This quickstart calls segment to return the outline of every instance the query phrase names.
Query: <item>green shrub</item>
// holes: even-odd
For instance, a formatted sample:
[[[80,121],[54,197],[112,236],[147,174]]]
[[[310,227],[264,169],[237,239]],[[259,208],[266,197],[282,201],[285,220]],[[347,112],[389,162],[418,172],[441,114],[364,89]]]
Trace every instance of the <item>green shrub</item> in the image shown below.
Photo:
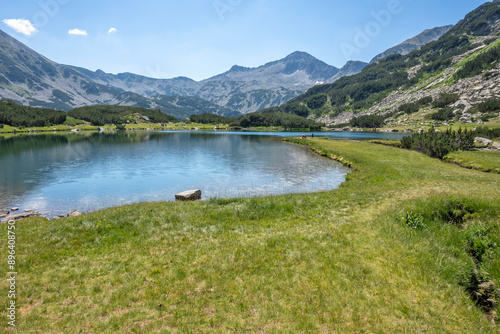
[[[490,139],[492,139],[500,137],[500,128],[490,128],[483,126],[482,127],[478,127],[474,132],[474,135],[477,137],[482,137]]]
[[[460,129],[456,131],[449,129],[443,132],[436,132],[433,127],[427,132],[414,134],[411,136],[402,137],[401,144],[403,148],[411,149],[425,154],[431,157],[442,159],[450,152],[461,150],[471,150],[474,146],[475,133],[466,129],[464,130]]]
[[[382,126],[385,122],[386,118],[390,117],[390,115],[379,115],[381,116],[373,115],[368,115],[364,116],[356,117],[351,120],[349,124],[354,127],[369,128],[377,128]]]
[[[428,96],[424,97],[415,102],[417,105],[422,106],[428,105],[432,103],[433,102],[433,98],[431,96]]]
[[[491,99],[487,101],[479,104],[473,108],[471,112],[476,113],[478,112],[483,113],[496,112],[500,112],[500,100],[498,99]]]
[[[402,104],[398,109],[398,111],[403,112],[407,114],[410,114],[418,112],[420,109],[420,107],[414,103],[405,103],[407,104]]]
[[[459,100],[460,96],[458,94],[454,93],[441,93],[438,99],[433,102],[433,106],[436,108],[443,108],[449,106],[449,105],[454,103]]]
[[[486,114],[480,117],[480,118],[483,122],[487,122],[492,119],[498,116],[495,114]]]
[[[497,63],[500,58],[500,46],[497,46],[479,55],[472,60],[468,62],[459,70],[454,74],[454,78],[457,80],[459,79],[471,77],[482,73],[487,70],[493,68]]]
[[[438,112],[430,114],[425,116],[426,119],[432,119],[438,121],[444,121],[453,119],[454,116],[453,109],[449,107],[447,107],[440,109]]]
[[[320,95],[314,96],[309,99],[306,103],[309,108],[315,110],[313,109],[318,109],[323,107],[327,101],[328,99],[326,95],[322,94]]]
[[[413,229],[422,229],[426,227],[421,216],[412,212],[406,212],[402,218],[401,217],[401,221],[409,227]]]
[[[483,256],[495,245],[490,236],[491,229],[482,224],[478,224],[480,225],[475,225],[463,230],[464,237],[467,251],[473,258],[477,262],[479,263],[483,261]]]

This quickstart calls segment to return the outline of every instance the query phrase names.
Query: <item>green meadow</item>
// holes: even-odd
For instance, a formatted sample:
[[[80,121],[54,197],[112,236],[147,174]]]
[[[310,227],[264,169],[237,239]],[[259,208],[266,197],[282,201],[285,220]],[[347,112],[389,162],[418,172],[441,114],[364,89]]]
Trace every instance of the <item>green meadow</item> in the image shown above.
[[[477,169],[486,172],[496,173],[500,174],[500,152],[496,151],[489,151],[484,150],[480,151],[465,151],[453,152],[449,154],[445,157],[445,160],[450,162],[455,163],[466,168]]]
[[[180,202],[143,203],[107,209],[64,220],[49,221],[39,218],[17,222],[17,328],[8,326],[3,306],[0,327],[5,332],[34,333],[291,333],[500,333],[500,328],[491,323],[499,320],[493,309],[475,303],[471,296],[471,286],[484,281],[500,287],[500,174],[468,169],[412,151],[366,142],[318,139],[293,141],[282,145],[307,144],[315,151],[352,167],[346,182],[334,191],[266,197],[229,199],[209,199],[199,202]],[[3,225],[2,253],[6,259],[7,231]],[[7,297],[7,282],[2,280],[0,294]],[[8,271],[4,260],[1,269]]]

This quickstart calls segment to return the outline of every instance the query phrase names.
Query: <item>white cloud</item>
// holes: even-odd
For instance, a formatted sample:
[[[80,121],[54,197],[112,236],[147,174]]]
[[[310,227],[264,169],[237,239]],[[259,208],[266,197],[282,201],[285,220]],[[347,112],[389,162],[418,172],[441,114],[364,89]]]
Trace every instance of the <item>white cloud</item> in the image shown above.
[[[28,36],[35,32],[37,32],[37,30],[29,20],[19,19],[4,19],[3,22],[7,25],[15,30],[16,32],[21,33]]]
[[[70,31],[69,29],[68,34],[73,35],[87,36],[87,32],[85,30],[81,30],[76,28],[71,30]]]
[[[117,31],[117,29],[115,28],[110,28],[108,32],[108,34],[116,33]]]

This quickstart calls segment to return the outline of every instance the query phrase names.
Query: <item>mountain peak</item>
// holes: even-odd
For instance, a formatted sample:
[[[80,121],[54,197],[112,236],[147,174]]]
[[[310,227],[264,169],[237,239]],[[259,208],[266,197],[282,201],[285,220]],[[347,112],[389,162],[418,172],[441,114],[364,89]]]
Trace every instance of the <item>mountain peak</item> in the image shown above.
[[[251,70],[250,68],[245,67],[237,65],[235,65],[228,71],[231,72],[245,72]]]
[[[284,60],[296,60],[294,61],[301,60],[318,60],[307,52],[299,51],[295,51],[284,58]]]

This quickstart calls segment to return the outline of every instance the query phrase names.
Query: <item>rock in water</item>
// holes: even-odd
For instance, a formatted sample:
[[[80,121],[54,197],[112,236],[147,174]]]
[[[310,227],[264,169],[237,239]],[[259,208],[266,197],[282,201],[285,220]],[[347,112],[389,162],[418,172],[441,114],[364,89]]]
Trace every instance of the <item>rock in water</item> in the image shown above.
[[[201,196],[202,194],[201,190],[188,190],[190,191],[185,191],[175,195],[175,199],[179,201],[188,201],[201,200]]]
[[[81,213],[75,209],[76,210],[71,211],[68,215],[68,217],[75,217],[81,215]]]

